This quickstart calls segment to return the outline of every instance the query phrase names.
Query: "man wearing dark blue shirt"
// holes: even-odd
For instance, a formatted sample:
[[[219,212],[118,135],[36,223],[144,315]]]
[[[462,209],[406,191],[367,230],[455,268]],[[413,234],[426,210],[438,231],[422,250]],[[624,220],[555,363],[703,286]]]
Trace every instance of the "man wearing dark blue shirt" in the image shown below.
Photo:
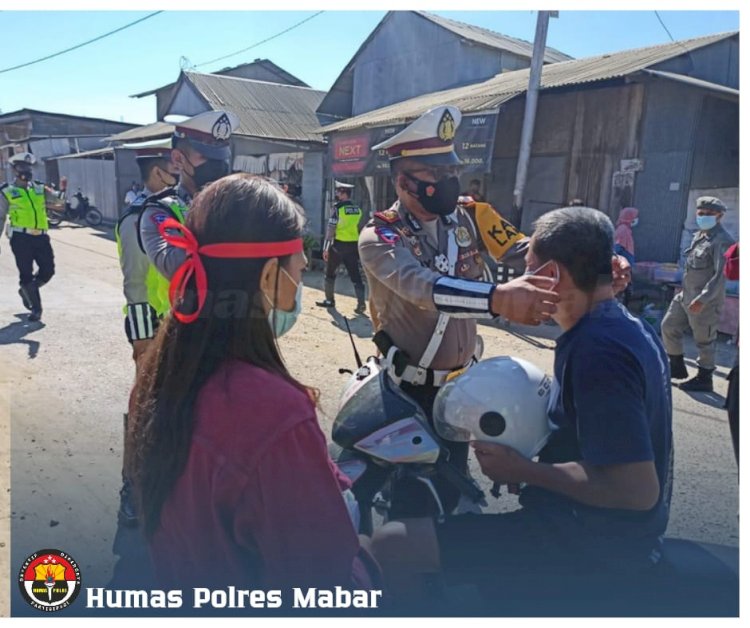
[[[564,583],[566,576],[581,573],[634,573],[658,561],[661,538],[667,526],[671,494],[672,462],[672,410],[669,362],[657,334],[615,302],[610,278],[614,226],[602,212],[586,207],[569,207],[545,214],[537,221],[526,258],[528,272],[555,278],[561,300],[553,317],[563,330],[555,350],[555,391],[549,417],[556,428],[535,463],[509,447],[490,443],[472,443],[483,473],[498,484],[521,485],[519,511],[494,515],[463,515],[435,524],[427,519],[389,522],[373,538],[375,553],[392,585],[410,591],[409,576],[441,570],[461,579],[504,586],[517,581],[536,582],[544,575],[552,578],[551,582]]]

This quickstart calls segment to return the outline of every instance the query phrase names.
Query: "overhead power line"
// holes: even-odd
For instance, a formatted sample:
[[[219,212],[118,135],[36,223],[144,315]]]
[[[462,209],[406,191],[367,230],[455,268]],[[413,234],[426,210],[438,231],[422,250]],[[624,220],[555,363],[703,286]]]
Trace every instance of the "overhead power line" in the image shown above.
[[[674,42],[675,40],[659,14],[659,12],[655,10],[654,12],[657,18],[661,25],[668,35],[671,41]]]
[[[298,27],[325,12],[326,11],[318,11],[318,12],[308,17],[280,32],[241,50],[204,62],[195,65],[194,67],[199,67],[214,63],[248,51],[272,40]]]
[[[151,13],[141,18],[109,32],[74,46],[38,59],[0,70],[0,74],[30,66],[56,57],[80,48],[110,36],[151,18],[163,12],[162,9]]]

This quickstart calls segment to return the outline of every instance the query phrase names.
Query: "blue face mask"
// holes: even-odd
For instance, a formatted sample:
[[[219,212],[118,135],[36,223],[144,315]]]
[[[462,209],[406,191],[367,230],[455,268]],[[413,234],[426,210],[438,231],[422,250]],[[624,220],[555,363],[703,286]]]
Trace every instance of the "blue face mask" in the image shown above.
[[[294,310],[290,311],[282,310],[274,306],[270,298],[264,293],[265,297],[271,306],[268,313],[268,321],[277,339],[286,333],[294,326],[301,311],[302,287],[302,282],[296,283],[285,269],[281,268],[282,271],[296,287],[295,304]]]
[[[717,217],[714,215],[699,215],[695,218],[699,229],[705,231],[709,230],[716,226],[717,222]]]

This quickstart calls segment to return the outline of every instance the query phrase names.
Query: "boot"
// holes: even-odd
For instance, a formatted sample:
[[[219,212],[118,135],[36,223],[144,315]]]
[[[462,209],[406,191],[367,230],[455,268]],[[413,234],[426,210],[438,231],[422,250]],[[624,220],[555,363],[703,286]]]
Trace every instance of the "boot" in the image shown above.
[[[27,310],[31,311],[32,308],[32,304],[30,300],[27,292],[25,286],[21,286],[18,291],[18,293],[22,300],[23,305]]]
[[[322,301],[317,301],[316,305],[320,307],[332,308],[335,307],[334,289],[335,283],[335,278],[333,279],[326,278],[324,286],[325,299]]]
[[[34,282],[20,286],[25,292],[31,307],[30,308],[30,312],[28,320],[34,322],[41,320],[42,310],[41,298],[38,286],[35,282]]]
[[[671,378],[676,379],[683,379],[687,378],[689,374],[686,368],[683,355],[669,355]]]
[[[354,311],[358,314],[363,314],[366,312],[365,293],[365,288],[363,284],[359,284],[354,286],[357,299],[357,305]]]
[[[712,375],[713,369],[699,367],[698,374],[693,378],[679,385],[679,388],[684,391],[701,392],[713,392]]]

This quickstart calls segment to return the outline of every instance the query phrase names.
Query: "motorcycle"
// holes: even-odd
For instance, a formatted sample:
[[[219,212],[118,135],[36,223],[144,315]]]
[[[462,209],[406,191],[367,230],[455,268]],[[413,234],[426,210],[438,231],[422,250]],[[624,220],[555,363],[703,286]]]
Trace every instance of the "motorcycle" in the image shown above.
[[[349,332],[358,368],[356,372],[340,368],[339,373],[350,373],[351,378],[342,395],[332,430],[331,455],[340,469],[352,481],[352,491],[359,508],[359,532],[370,536],[373,531],[373,510],[387,520],[390,504],[388,497],[393,484],[407,477],[413,478],[426,486],[434,501],[434,511],[425,513],[443,518],[447,515],[433,481],[439,476],[456,488],[475,510],[486,504],[484,493],[471,477],[461,472],[448,462],[448,452],[442,439],[434,432],[422,408],[397,386],[378,358],[371,357],[363,364]]]
[[[91,205],[87,196],[84,196],[79,189],[73,196],[70,201],[66,199],[64,203],[61,207],[48,205],[47,210],[47,215],[48,221],[51,226],[58,226],[64,220],[77,222],[84,221],[90,226],[94,227],[100,225],[103,219],[102,213],[93,205]]]
[[[510,585],[501,592],[490,586],[474,585],[449,588],[436,611],[440,614],[572,616],[641,616],[737,616],[739,612],[739,556],[736,548],[666,537],[663,543],[661,561],[650,571],[641,575],[577,574],[574,569],[561,581],[559,574],[545,584],[543,573],[532,587]],[[411,476],[426,485],[434,498],[439,519],[447,516],[432,481],[438,476],[444,477],[475,505],[487,506],[483,491],[474,481],[447,463],[445,447],[441,445],[444,428],[432,429],[420,407],[398,388],[378,358],[370,357],[363,363],[354,347],[358,370],[339,369],[339,373],[350,373],[351,377],[343,391],[332,431],[333,444],[329,449],[340,470],[351,480],[353,493],[359,508],[359,532],[370,536],[373,531],[373,510],[388,521],[390,484],[405,476]],[[496,485],[491,492],[495,497],[499,496]]]

